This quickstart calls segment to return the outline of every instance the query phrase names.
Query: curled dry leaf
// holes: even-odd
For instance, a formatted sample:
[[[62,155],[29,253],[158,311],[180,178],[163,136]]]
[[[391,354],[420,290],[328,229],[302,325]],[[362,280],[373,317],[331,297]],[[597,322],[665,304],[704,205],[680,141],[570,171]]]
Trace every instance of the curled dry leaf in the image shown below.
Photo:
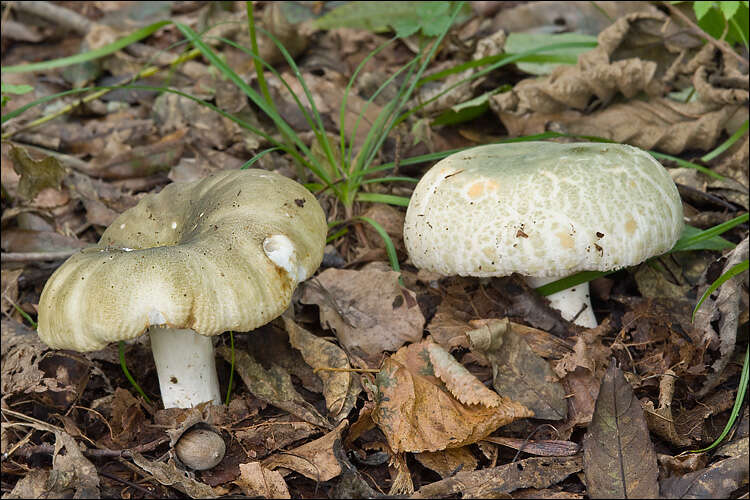
[[[286,330],[289,336],[289,341],[292,346],[301,352],[305,362],[315,369],[322,368],[330,368],[347,369],[351,367],[345,352],[337,346],[330,342],[314,335],[298,325],[286,316],[282,316]],[[323,394],[330,417],[337,422],[345,418],[354,406],[357,397],[361,390],[358,376],[351,372],[340,372],[321,370],[316,372],[323,383]]]
[[[642,408],[631,387],[626,380],[622,371],[612,359],[601,385],[593,418],[583,442],[584,454],[584,465],[588,495],[593,498],[655,498],[659,495],[657,461]]]
[[[703,330],[709,339],[712,335],[713,329],[711,322],[718,319],[720,346],[719,344],[720,357],[712,366],[713,370],[696,396],[701,397],[706,395],[721,382],[720,376],[729,363],[735,347],[739,322],[742,282],[747,283],[748,275],[747,271],[733,277],[720,286],[717,299],[707,299],[701,307],[704,311],[699,317],[696,313],[697,326]],[[747,237],[735,247],[728,256],[727,261],[722,272],[725,273],[740,262],[748,260],[750,241]]]
[[[320,482],[327,481],[341,474],[341,467],[335,455],[335,448],[341,446],[342,440],[341,434],[348,425],[348,421],[343,421],[336,428],[320,438],[288,451],[272,455],[261,462],[262,466],[269,469],[275,469],[279,467],[292,470],[313,480]]]
[[[493,383],[497,392],[522,404],[534,412],[536,418],[551,420],[564,420],[567,415],[567,403],[564,390],[547,361],[534,353],[522,336],[515,332],[507,318],[487,323],[478,329],[467,332],[471,348],[487,357],[493,368]]]
[[[479,389],[476,384],[451,382],[454,388],[461,387],[470,392],[477,391],[474,395],[464,394],[461,399],[487,402],[490,406],[483,404],[465,405],[452,395],[444,382],[436,376],[436,371],[450,379],[458,373],[460,377],[472,376],[450,366],[459,363],[449,354],[433,356],[439,346],[428,348],[430,342],[426,341],[402,348],[395,355],[386,359],[375,381],[377,388],[376,407],[372,414],[372,419],[384,433],[392,450],[397,453],[408,451],[412,452],[433,451],[459,447],[479,441],[501,426],[506,425],[519,418],[530,417],[534,414],[521,404],[493,393],[476,381],[484,390]],[[442,365],[435,371],[435,364]]]
[[[723,63],[723,54],[707,44],[702,51],[694,50],[702,44],[691,36],[678,32],[681,28],[661,13],[653,11],[649,13],[635,13],[621,18],[598,35],[598,47],[582,55],[575,67],[560,66],[547,78],[522,80],[512,91],[492,96],[490,106],[497,113],[512,136],[525,135],[551,130],[572,134],[601,136],[618,142],[677,154],[686,149],[711,149],[720,138],[724,128],[735,122],[737,113],[744,114],[748,98],[747,76],[734,75],[730,64]],[[688,88],[690,78],[699,96],[699,101],[684,103],[664,97],[668,88]],[[618,92],[630,100],[589,113],[592,97],[607,105]],[[651,97],[646,100],[632,99],[641,91]],[[662,48],[656,52],[653,46],[661,44]],[[709,83],[720,80],[724,83],[720,85]]]
[[[319,305],[321,324],[326,325],[334,330],[339,341],[348,351],[369,361],[379,358],[383,352],[395,350],[407,342],[416,342],[422,338],[424,319],[413,292],[399,286],[398,275],[383,263],[375,262],[359,270],[327,269],[317,276],[318,286],[309,284],[303,288],[302,303]]]
[[[279,472],[270,470],[264,467],[258,462],[247,463],[239,464],[240,475],[234,482],[242,489],[243,493],[249,497],[276,498],[291,498],[289,491],[283,478]]]

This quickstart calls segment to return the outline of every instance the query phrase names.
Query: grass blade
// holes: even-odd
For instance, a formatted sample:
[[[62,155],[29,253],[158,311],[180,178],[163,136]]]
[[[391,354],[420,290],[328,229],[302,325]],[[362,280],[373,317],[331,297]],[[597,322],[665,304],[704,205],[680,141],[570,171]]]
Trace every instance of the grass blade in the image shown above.
[[[4,67],[0,68],[0,72],[5,73],[19,73],[46,70],[85,62],[97,59],[104,56],[109,55],[131,44],[149,36],[162,27],[173,22],[171,21],[161,21],[140,29],[128,35],[100,48],[72,56],[60,58],[52,60],[35,63]]]
[[[401,196],[377,193],[367,193],[361,192],[356,195],[356,200],[362,202],[374,202],[406,207],[409,203],[410,198]]]
[[[381,237],[385,243],[386,249],[390,264],[394,271],[400,272],[400,267],[395,247],[390,237],[383,227],[377,221],[365,216],[357,216],[352,219],[355,220],[361,220],[371,225]]]

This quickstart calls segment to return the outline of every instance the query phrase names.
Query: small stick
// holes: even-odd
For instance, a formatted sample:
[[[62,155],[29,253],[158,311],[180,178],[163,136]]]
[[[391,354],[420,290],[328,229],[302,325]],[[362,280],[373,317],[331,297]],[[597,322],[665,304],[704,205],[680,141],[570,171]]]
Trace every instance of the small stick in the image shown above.
[[[319,367],[314,370],[315,374],[319,371],[345,372],[364,373],[379,373],[380,370],[374,369],[368,369],[346,368],[323,367]]]
[[[717,40],[707,33],[697,25],[689,18],[677,8],[673,6],[670,2],[664,1],[660,3],[668,8],[672,14],[676,16],[685,23],[692,29],[706,39],[707,42],[726,54],[730,54],[739,61],[742,66],[747,66],[748,60],[744,59],[741,55],[734,51],[728,43],[723,40]]]

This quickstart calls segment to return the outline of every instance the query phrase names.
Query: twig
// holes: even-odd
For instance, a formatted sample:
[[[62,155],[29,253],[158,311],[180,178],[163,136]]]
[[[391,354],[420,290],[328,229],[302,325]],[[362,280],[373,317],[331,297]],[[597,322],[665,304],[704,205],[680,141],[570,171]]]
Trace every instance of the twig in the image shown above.
[[[740,62],[741,66],[747,66],[749,61],[733,50],[729,44],[723,40],[718,40],[708,34],[677,8],[667,1],[662,1],[661,4],[668,8],[670,12],[690,27],[709,43],[724,53],[729,54]]]
[[[105,458],[120,457],[126,457],[135,452],[140,453],[148,452],[153,450],[162,444],[169,442],[169,436],[163,436],[156,440],[131,448],[119,450],[105,449],[90,449],[82,450],[83,454],[89,457]],[[47,443],[42,444],[22,447],[16,451],[16,455],[20,456],[27,459],[34,454],[54,454],[54,445]]]
[[[356,373],[379,373],[381,370],[373,369],[369,369],[347,368],[323,367],[314,368],[314,372],[323,371],[341,372]]]
[[[65,250],[53,252],[8,252],[2,253],[0,258],[2,262],[25,262],[48,261],[53,261],[65,259],[81,250],[79,249],[71,249],[69,250]]]
[[[94,22],[67,8],[56,5],[46,1],[15,1],[14,5],[17,11],[35,15],[59,27],[72,30],[81,35],[86,35],[89,31]]]
[[[156,494],[141,486],[130,481],[123,479],[118,476],[114,474],[109,473],[103,470],[97,470],[98,474],[107,478],[114,480],[130,487],[144,494],[154,498],[160,498]]]

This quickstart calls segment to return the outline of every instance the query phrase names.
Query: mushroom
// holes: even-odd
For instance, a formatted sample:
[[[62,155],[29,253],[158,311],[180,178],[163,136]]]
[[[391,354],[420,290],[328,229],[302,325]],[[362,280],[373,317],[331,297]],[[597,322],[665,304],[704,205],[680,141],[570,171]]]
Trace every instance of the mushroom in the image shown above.
[[[101,349],[111,342],[133,339],[149,331],[164,407],[189,408],[206,401],[221,404],[211,337],[228,330],[250,331],[276,318],[287,308],[296,285],[313,274],[321,263],[327,230],[326,218],[314,195],[295,181],[268,171],[251,169],[222,171],[195,182],[170,184],[157,194],[147,195],[134,207],[121,214],[103,234],[98,244],[73,255],[53,273],[42,291],[38,309],[38,331],[40,339],[52,348],[88,351]]]
[[[425,173],[412,194],[404,223],[404,242],[412,263],[417,267],[448,275],[487,277],[523,274],[534,288],[583,270],[607,271],[637,264],[669,250],[680,237],[683,226],[682,204],[676,187],[666,169],[646,152],[634,147],[621,144],[527,142],[480,146],[447,156]],[[557,308],[565,319],[589,328],[598,325],[589,300],[588,283],[549,296],[552,307]]]

